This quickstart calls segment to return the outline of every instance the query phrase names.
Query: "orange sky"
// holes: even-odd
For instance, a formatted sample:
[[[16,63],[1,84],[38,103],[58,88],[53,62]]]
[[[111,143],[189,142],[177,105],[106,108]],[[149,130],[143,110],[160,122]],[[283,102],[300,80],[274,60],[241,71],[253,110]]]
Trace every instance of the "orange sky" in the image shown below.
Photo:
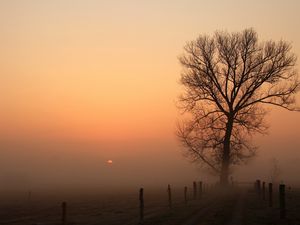
[[[137,143],[147,144],[153,142],[159,143],[156,149],[165,149],[166,153],[157,153],[164,157],[169,154],[173,154],[176,167],[184,167],[187,174],[194,169],[178,161],[182,159],[174,136],[175,124],[179,116],[175,104],[180,88],[178,82],[181,69],[177,58],[182,52],[185,42],[196,38],[198,34],[206,33],[211,34],[218,29],[226,29],[230,31],[236,31],[253,26],[257,31],[261,40],[274,39],[284,39],[292,42],[294,52],[300,56],[300,5],[299,1],[224,1],[162,1],[114,0],[110,1],[78,0],[29,1],[5,0],[0,3],[0,129],[0,140],[25,143],[26,148],[33,149],[40,141],[61,143],[77,141],[88,143],[105,143],[118,152],[130,152],[131,147],[123,148],[122,143],[133,145]],[[276,110],[267,118],[271,126],[269,137],[262,140],[263,146],[269,146],[275,137],[283,137],[292,146],[300,141],[300,116],[280,110]],[[87,154],[94,155],[97,150],[107,158],[110,154],[110,150],[93,148]],[[3,152],[24,152],[12,147],[3,148]],[[2,160],[8,156],[3,153]],[[297,147],[291,147],[293,152]]]

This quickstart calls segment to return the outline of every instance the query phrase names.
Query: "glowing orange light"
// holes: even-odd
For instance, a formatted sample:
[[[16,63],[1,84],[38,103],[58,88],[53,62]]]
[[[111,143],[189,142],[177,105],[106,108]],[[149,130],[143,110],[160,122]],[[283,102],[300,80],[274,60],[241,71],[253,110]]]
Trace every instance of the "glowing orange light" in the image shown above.
[[[109,164],[112,164],[114,162],[111,160],[107,160],[108,165]]]

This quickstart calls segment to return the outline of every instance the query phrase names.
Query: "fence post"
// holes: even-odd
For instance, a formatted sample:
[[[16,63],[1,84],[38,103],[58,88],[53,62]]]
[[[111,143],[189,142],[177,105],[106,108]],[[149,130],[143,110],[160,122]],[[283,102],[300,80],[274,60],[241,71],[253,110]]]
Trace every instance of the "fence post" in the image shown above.
[[[203,184],[201,180],[199,183],[199,198],[201,198],[202,197],[203,187],[202,188]]]
[[[185,186],[184,189],[184,196],[185,204],[187,204],[187,186]]]
[[[258,178],[256,181],[256,186],[257,194],[260,195],[261,193],[261,182]]]
[[[30,203],[31,199],[32,193],[30,190],[28,193],[28,200]]]
[[[231,181],[231,185],[234,186],[234,182],[233,177],[232,175],[230,178]]]
[[[269,191],[269,207],[272,207],[273,205],[273,184],[271,183],[269,183],[269,189],[268,187]]]
[[[172,208],[172,200],[171,191],[171,187],[169,183],[168,185],[168,198],[169,208]]]
[[[139,194],[140,208],[139,206],[140,210],[140,223],[142,223],[144,218],[144,189],[142,188],[140,188]]]
[[[193,198],[196,199],[197,197],[197,184],[194,180],[193,185]]]
[[[285,199],[285,186],[284,184],[280,184],[279,187],[279,197],[280,213],[280,217],[281,219],[285,219],[286,217]]]
[[[66,213],[67,203],[66,202],[62,202],[62,206],[61,204],[62,208],[62,224],[65,225],[66,223]]]
[[[263,182],[262,185],[262,199],[265,200],[265,182]]]

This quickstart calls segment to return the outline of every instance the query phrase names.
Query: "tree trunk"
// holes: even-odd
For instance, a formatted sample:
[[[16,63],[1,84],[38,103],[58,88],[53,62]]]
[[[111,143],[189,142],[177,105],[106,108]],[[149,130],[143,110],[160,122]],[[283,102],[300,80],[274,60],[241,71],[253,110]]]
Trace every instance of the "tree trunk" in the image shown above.
[[[228,185],[229,170],[230,162],[230,141],[233,125],[233,118],[229,116],[228,121],[226,127],[226,131],[224,139],[223,152],[221,169],[220,180],[221,185]]]

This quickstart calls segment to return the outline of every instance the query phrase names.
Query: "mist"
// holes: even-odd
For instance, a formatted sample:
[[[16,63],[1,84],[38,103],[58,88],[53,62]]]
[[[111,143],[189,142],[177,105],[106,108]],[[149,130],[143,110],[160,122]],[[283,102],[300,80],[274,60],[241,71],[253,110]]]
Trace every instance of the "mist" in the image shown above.
[[[34,189],[67,189],[102,188],[108,189],[112,187],[118,187],[121,189],[125,187],[154,186],[164,185],[167,183],[174,183],[181,184],[198,176],[197,172],[193,170],[191,166],[181,158],[179,150],[175,145],[166,144],[153,141],[137,143],[97,143],[70,141],[44,141],[39,141],[17,142],[1,141],[2,150],[1,153],[1,171],[0,175],[2,185],[1,189],[31,190]],[[113,160],[112,164],[107,163],[108,160]],[[177,151],[177,157],[173,156]]]
[[[1,139],[0,171],[1,191],[13,190],[17,191],[38,190],[74,190],[97,189],[102,190],[130,188],[149,187],[165,187],[168,183],[180,187],[190,184],[192,180],[204,180],[208,182],[218,182],[218,177],[199,165],[191,162],[184,157],[183,150],[173,132],[164,139],[155,138],[130,140],[105,141],[50,139],[21,139],[17,140]],[[248,181],[259,179],[271,180],[273,158],[277,160],[280,171],[279,180],[292,185],[299,185],[298,177],[300,154],[298,150],[300,143],[300,138],[296,124],[300,124],[300,120],[297,112],[291,113],[279,109],[271,112],[267,119],[271,126],[267,135],[253,137],[253,141],[259,148],[256,156],[245,165],[234,166],[231,175],[235,181]],[[281,117],[285,115],[288,119],[282,121]],[[112,165],[106,162],[112,160]]]
[[[293,51],[298,57],[300,53],[299,36],[299,21],[298,14],[299,4],[296,0],[289,3],[277,1],[272,10],[268,9],[270,2],[235,2],[225,3],[185,1],[174,1],[171,8],[169,1],[155,2],[125,1],[121,3],[117,1],[91,1],[87,4],[83,1],[20,2],[14,1],[1,2],[1,27],[0,46],[2,51],[0,63],[1,72],[0,79],[0,124],[0,189],[47,189],[105,187],[142,186],[164,186],[168,183],[185,185],[196,179],[204,179],[214,181],[218,179],[200,166],[191,163],[181,155],[183,151],[175,136],[176,122],[181,116],[177,107],[178,97],[182,91],[179,84],[181,69],[177,57],[182,53],[184,44],[201,33],[209,34],[217,29],[235,31],[250,27],[256,28],[261,40],[287,40],[293,44]],[[258,177],[269,178],[270,160],[277,159],[281,169],[281,179],[287,182],[296,182],[298,168],[300,134],[299,130],[300,118],[299,113],[270,108],[267,118],[270,127],[268,136],[253,136],[253,143],[259,147],[257,154],[247,165],[233,168],[232,175],[235,180],[250,180]],[[110,165],[106,164],[108,159],[114,162]],[[296,67],[299,71],[299,62]]]

